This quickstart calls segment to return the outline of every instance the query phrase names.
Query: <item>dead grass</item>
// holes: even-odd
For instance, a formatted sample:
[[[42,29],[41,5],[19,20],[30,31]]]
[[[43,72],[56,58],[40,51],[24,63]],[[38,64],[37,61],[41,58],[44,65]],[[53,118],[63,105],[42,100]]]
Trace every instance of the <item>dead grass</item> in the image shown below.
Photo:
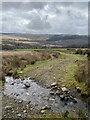
[[[2,59],[3,57],[2,62],[2,67],[3,75],[11,75],[16,76],[17,74],[18,69],[22,70],[28,65],[36,64],[34,63],[37,61],[47,60],[54,57],[58,57],[59,55],[59,53],[54,51],[50,52],[52,51],[47,51],[43,50],[41,51],[3,51],[3,53],[1,53],[0,54],[2,54]]]
[[[78,62],[78,69],[77,69],[75,77],[78,82],[86,82],[87,84],[88,80],[88,62],[86,61],[80,61],[82,62]]]

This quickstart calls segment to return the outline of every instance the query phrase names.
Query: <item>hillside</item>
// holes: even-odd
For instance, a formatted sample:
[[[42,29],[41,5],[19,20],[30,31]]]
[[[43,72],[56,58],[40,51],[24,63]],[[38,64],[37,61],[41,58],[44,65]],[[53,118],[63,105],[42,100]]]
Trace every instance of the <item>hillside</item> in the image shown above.
[[[73,48],[82,47],[80,48],[87,47],[88,45],[88,36],[78,35],[73,35],[57,34],[21,34],[17,33],[19,34],[14,33],[16,34],[12,33],[14,34],[6,33],[8,34],[4,33],[1,36],[0,34],[0,38],[2,41],[2,49],[6,50],[17,49],[25,49],[29,48],[28,49],[32,48],[36,49],[37,48],[62,48],[60,47],[64,48],[63,47],[67,48],[68,47]]]

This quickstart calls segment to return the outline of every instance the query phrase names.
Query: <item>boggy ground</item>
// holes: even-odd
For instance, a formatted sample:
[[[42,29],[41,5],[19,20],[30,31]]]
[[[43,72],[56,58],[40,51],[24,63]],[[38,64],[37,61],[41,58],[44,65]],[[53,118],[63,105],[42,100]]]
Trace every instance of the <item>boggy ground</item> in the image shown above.
[[[67,52],[57,51],[61,54],[57,54],[59,55],[57,56],[51,54],[54,52],[50,52],[50,56],[51,55],[53,55],[49,57],[49,59],[45,59],[45,56],[43,60],[39,59],[39,62],[37,59],[34,64],[30,65],[29,64],[24,67],[26,68],[20,69],[20,67],[17,71],[18,74],[20,78],[25,77],[29,77],[35,80],[40,85],[48,88],[54,82],[56,82],[60,87],[63,86],[67,87],[69,89],[73,92],[75,92],[76,95],[80,96],[82,92],[87,92],[87,87],[86,82],[78,82],[75,78],[75,74],[78,69],[78,66],[79,62],[86,61],[87,61],[87,57],[82,55],[78,55],[66,53]],[[15,117],[20,117],[21,114],[23,114],[23,117],[28,117],[26,118],[34,117],[39,118],[37,117],[48,118],[54,118],[58,117],[60,118],[64,116],[65,118],[65,115],[60,113],[61,114],[54,114],[53,112],[53,116],[51,111],[47,111],[43,116],[40,111],[34,108],[33,110],[30,104],[28,105],[27,104],[26,102],[22,103],[19,101],[4,95],[3,98],[3,108],[5,108],[5,106],[12,106],[12,108],[6,108],[6,111],[2,110],[4,111],[3,116],[4,117],[9,117],[11,118],[17,116]],[[77,90],[74,88],[79,87],[81,91],[78,95],[77,93]],[[73,117],[78,117],[77,113],[72,113]],[[20,107],[17,105],[22,105],[25,107]],[[82,116],[84,115],[81,111]],[[23,53],[23,57],[25,57],[24,55]],[[14,112],[14,116],[13,114]]]

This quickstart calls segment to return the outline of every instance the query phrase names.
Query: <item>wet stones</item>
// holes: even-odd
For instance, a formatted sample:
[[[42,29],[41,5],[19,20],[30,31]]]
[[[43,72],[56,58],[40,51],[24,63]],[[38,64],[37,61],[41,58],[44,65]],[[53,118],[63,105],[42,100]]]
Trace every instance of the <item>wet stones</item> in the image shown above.
[[[10,106],[5,106],[5,110],[8,110],[13,108]]]
[[[50,110],[51,108],[47,105],[46,105],[42,107],[41,110],[41,114],[43,114],[47,111],[45,110]]]
[[[51,108],[47,105],[45,106],[43,106],[41,110],[49,110]]]
[[[78,93],[81,93],[81,88],[79,87],[75,87]]]
[[[77,103],[77,99],[75,98],[73,98],[73,103]]]
[[[65,97],[64,95],[60,95],[61,102],[62,101],[63,101]]]
[[[41,110],[41,114],[44,114],[46,110]]]
[[[19,103],[22,103],[23,101],[24,100],[19,100]]]
[[[30,87],[30,83],[28,82],[27,82],[23,84],[26,86],[24,87],[29,88]]]
[[[21,114],[17,114],[17,117],[21,117]]]
[[[16,83],[12,82],[11,85],[14,85]]]
[[[60,91],[58,89],[56,92],[56,95],[60,95]]]
[[[51,94],[54,98],[55,101],[55,97],[58,96],[59,97],[58,100],[60,98],[61,101],[65,102],[65,105],[68,105],[69,102],[76,103],[77,103],[77,99],[75,98],[71,95],[70,94],[69,90],[64,86],[60,87],[58,87],[56,83],[51,84],[52,87],[51,88],[50,96]],[[51,89],[55,87],[57,89]],[[53,91],[52,92],[52,90],[53,90]]]
[[[63,87],[61,88],[62,92],[68,92],[68,89],[65,87]]]
[[[52,86],[54,87],[51,87],[52,92],[53,90],[57,90],[57,86]]]
[[[50,95],[54,95],[54,92],[52,91],[51,90]]]
[[[55,81],[54,83],[52,83],[50,87],[51,87],[51,91],[56,91],[58,89],[58,85]]]
[[[64,98],[66,102],[69,100],[69,97],[66,97]]]
[[[55,82],[51,84],[51,87],[53,87],[57,86],[57,83]]]
[[[23,110],[23,113],[26,113],[27,111],[28,110]]]

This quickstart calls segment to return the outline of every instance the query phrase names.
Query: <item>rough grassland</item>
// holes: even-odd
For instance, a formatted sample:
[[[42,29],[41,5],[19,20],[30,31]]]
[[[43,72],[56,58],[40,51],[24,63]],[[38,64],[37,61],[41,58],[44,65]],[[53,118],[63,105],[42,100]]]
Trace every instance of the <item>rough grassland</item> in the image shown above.
[[[82,61],[87,60],[85,56],[71,54],[61,53],[59,57],[60,58],[56,58],[43,61],[36,62],[36,64],[32,65],[28,65],[23,71],[23,75],[31,77],[33,79],[34,79],[44,86],[47,86],[48,87],[51,83],[56,82],[61,86],[61,85],[65,85],[65,86],[69,87],[73,86],[72,87],[78,86],[81,87],[82,91],[86,91],[87,88],[84,82],[80,83],[79,82],[75,80],[75,75],[76,71],[78,68],[78,63],[75,61],[79,60],[77,61]]]

